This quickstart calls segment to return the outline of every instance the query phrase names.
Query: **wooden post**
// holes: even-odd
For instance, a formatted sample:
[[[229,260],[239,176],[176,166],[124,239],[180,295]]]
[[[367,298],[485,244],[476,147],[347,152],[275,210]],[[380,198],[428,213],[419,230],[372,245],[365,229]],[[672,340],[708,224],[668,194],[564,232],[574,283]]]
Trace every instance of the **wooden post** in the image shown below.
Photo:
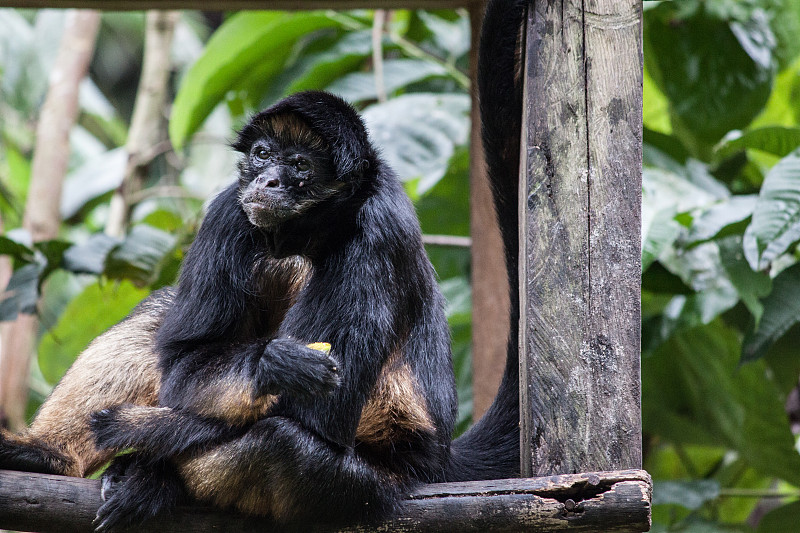
[[[640,374],[640,249],[642,65],[641,4],[639,0],[564,0],[560,2],[535,0],[530,4],[526,40],[520,192],[521,384],[521,453],[523,476],[641,467]]]

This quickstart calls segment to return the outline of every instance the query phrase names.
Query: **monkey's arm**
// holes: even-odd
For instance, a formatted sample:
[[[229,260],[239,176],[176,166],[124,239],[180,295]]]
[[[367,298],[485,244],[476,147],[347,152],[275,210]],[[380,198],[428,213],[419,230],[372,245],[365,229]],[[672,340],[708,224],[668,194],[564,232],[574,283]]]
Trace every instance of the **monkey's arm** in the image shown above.
[[[188,409],[198,414],[243,422],[257,418],[274,402],[274,395],[283,392],[298,396],[325,393],[337,384],[336,362],[326,354],[289,340],[269,341],[289,304],[291,291],[301,284],[302,272],[291,263],[278,263],[267,258],[262,235],[246,218],[237,200],[238,186],[234,183],[214,199],[184,263],[174,300],[155,338],[162,374],[162,385],[159,397],[161,405]],[[268,358],[264,354],[267,344],[271,346]],[[275,296],[265,302],[263,293]]]

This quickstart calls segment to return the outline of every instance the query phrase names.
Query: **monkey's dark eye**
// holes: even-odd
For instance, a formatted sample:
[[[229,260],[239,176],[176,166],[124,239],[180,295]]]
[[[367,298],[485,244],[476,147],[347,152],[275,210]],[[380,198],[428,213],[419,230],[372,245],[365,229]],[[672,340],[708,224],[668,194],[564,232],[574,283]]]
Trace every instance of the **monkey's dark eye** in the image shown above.
[[[311,167],[310,162],[305,159],[299,158],[301,159],[297,159],[294,163],[295,168],[299,171],[306,171],[310,169]]]
[[[264,161],[268,159],[269,155],[269,151],[265,148],[261,147],[263,148],[257,148],[254,152],[254,156],[259,160]]]

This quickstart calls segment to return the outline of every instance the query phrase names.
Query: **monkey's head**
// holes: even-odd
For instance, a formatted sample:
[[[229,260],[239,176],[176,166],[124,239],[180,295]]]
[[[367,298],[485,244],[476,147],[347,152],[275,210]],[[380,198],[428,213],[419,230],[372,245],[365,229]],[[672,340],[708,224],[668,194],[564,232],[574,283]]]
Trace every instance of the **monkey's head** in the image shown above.
[[[240,203],[250,222],[257,227],[269,230],[279,229],[286,222],[300,219],[309,213],[318,212],[324,207],[327,212],[336,204],[349,198],[361,183],[367,170],[375,156],[360,117],[348,104],[339,98],[324,92],[307,92],[291,96],[255,116],[241,131],[233,146],[244,155],[240,165]]]

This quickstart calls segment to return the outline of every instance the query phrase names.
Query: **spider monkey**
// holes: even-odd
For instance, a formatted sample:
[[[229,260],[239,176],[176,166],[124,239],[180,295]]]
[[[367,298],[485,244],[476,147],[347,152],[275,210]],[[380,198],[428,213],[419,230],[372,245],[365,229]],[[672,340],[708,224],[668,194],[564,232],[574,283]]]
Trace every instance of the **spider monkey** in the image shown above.
[[[416,483],[501,478],[519,475],[516,265],[517,261],[516,183],[518,174],[521,91],[517,82],[519,33],[526,2],[491,0],[485,17],[479,65],[483,138],[505,247],[512,302],[507,367],[498,395],[487,414],[465,434],[451,443],[456,407],[447,325],[433,270],[423,251],[418,221],[397,179],[371,146],[361,119],[348,104],[328,93],[310,92],[291,96],[255,116],[241,132],[233,147],[243,154],[239,180],[214,199],[184,263],[177,287],[154,293],[122,322],[97,338],[78,359],[40,411],[29,430],[21,435],[0,434],[0,467],[83,476],[105,464],[118,449],[133,447],[138,451],[114,459],[104,479],[104,488],[113,490],[98,514],[99,528],[108,530],[147,518],[189,496],[284,522],[315,521],[341,522],[382,516],[393,511],[402,494]],[[305,346],[317,340],[331,343],[330,355]]]

